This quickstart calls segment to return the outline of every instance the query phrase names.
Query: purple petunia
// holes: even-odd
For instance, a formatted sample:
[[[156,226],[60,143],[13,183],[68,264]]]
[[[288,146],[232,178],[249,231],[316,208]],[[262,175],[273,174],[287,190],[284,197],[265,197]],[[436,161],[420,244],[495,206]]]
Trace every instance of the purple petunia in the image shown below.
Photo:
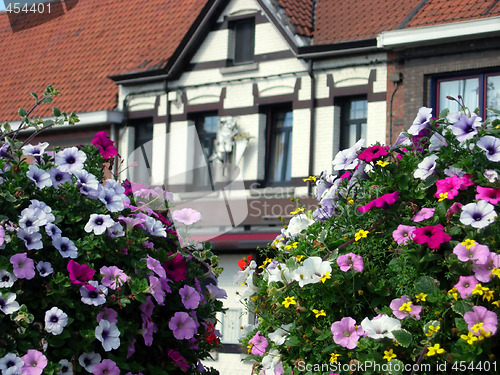
[[[27,253],[19,253],[12,256],[11,255],[10,262],[13,266],[13,271],[15,276],[20,279],[25,279],[29,280],[35,277],[35,268],[33,260],[27,257]]]
[[[47,365],[47,359],[39,350],[29,349],[27,354],[22,357],[24,364],[21,371],[23,375],[38,375],[42,374],[43,370]]]
[[[200,296],[198,292],[194,288],[187,285],[184,285],[179,291],[179,295],[181,296],[181,300],[183,304],[186,309],[196,309],[198,306],[200,302]]]
[[[169,327],[173,332],[174,337],[179,340],[186,339],[191,339],[195,334],[197,330],[196,323],[192,317],[188,313],[184,312],[176,312],[169,322]]]
[[[66,237],[62,237],[58,236],[53,239],[52,244],[59,252],[62,257],[65,258],[70,258],[75,259],[78,255],[78,249],[70,239]]]
[[[341,271],[346,272],[352,268],[353,269],[358,272],[362,272],[364,265],[362,257],[351,252],[347,254],[339,256],[337,259],[337,263],[339,266]]]
[[[97,364],[93,367],[92,372],[95,375],[118,375],[120,374],[120,370],[114,361],[113,361],[109,359],[104,359],[102,362]]]
[[[115,266],[106,267],[108,266],[103,266],[100,270],[101,275],[103,275],[101,282],[104,286],[108,287],[114,290],[118,288],[126,282],[129,278],[124,272],[124,271],[119,268]]]
[[[480,138],[476,145],[480,148],[486,151],[486,158],[491,161],[496,162],[500,162],[500,139],[489,135]]]
[[[58,166],[60,171],[72,173],[83,169],[83,165],[87,158],[86,154],[82,151],[75,147],[70,147],[56,153],[55,158],[55,162],[56,166]]]
[[[361,326],[356,325],[356,321],[350,317],[345,317],[338,321],[334,322],[331,326],[331,330],[333,337],[334,342],[342,347],[353,350],[352,349],[356,348],[358,340],[363,336],[364,332]]]
[[[481,127],[482,118],[474,114],[470,117],[464,114],[462,114],[456,122],[452,126],[452,131],[455,136],[459,142],[464,142],[464,141],[473,137],[479,133],[477,129]]]

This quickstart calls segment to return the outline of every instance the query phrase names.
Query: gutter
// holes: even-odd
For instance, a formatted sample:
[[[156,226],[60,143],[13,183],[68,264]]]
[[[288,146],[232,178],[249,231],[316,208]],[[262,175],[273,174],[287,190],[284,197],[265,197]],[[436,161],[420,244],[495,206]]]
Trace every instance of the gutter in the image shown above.
[[[377,48],[394,49],[408,47],[412,47],[442,43],[444,41],[450,42],[471,39],[476,39],[498,35],[500,35],[500,17],[491,17],[482,19],[450,23],[431,26],[410,28],[401,30],[386,31],[379,34],[377,38]]]

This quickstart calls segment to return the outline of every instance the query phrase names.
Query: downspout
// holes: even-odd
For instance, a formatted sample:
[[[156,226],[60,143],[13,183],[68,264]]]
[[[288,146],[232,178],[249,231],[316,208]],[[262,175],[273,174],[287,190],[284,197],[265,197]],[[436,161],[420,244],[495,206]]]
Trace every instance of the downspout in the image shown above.
[[[389,145],[392,145],[393,125],[393,105],[394,97],[396,93],[399,88],[399,85],[402,81],[402,74],[399,72],[393,72],[394,73],[391,73],[389,79],[390,77],[391,82],[393,82],[395,86],[393,91],[391,95],[389,106]]]
[[[313,60],[309,58],[308,63],[308,73],[310,77],[311,82],[310,94],[311,98],[310,119],[310,138],[309,161],[309,169],[308,173],[311,177],[314,173],[314,162],[315,140],[315,122],[316,92],[316,82],[313,70]],[[308,181],[308,195],[311,196],[313,192],[313,187],[311,181]]]

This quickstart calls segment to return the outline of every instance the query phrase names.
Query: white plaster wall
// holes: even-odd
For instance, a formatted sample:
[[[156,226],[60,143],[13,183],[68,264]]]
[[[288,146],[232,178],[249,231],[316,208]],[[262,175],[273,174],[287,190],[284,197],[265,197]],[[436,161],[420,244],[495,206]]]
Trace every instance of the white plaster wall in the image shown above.
[[[308,175],[309,159],[310,121],[310,113],[309,109],[298,109],[293,111],[293,125],[292,148],[292,166],[291,177],[300,177]]]
[[[296,77],[287,77],[285,78],[281,78],[265,81],[260,81],[258,84],[259,96],[262,97],[278,96],[279,95],[293,94],[295,87],[296,81]]]
[[[193,57],[191,61],[193,63],[198,63],[212,61],[224,60],[228,58],[228,50],[229,34],[229,30],[216,30],[207,34],[205,39]]]
[[[313,171],[316,176],[320,174],[324,170],[330,171],[334,144],[334,112],[333,107],[318,107],[315,112],[316,117],[315,128],[314,162],[314,166]]]
[[[386,101],[381,101],[379,102],[369,102],[367,112],[368,110],[367,135],[367,141],[366,145],[368,146],[378,142],[385,145],[386,139]]]
[[[151,182],[152,185],[163,185],[165,178],[165,165],[167,154],[167,148],[165,143],[166,135],[166,123],[156,123],[153,127],[152,152],[151,169],[152,172],[151,177],[152,177]]]
[[[257,24],[255,32],[255,47],[254,54],[263,54],[289,50],[289,47],[281,35],[276,29],[272,23],[268,22],[263,24]]]
[[[186,91],[187,100],[189,105],[203,104],[210,103],[214,103],[214,102],[218,103],[220,99],[220,95],[222,88],[221,86],[206,86],[202,87],[191,88]]]
[[[228,85],[226,89],[226,93],[224,101],[224,108],[234,108],[249,107],[253,106],[254,102],[253,93],[253,84],[250,82],[244,82],[238,85]]]

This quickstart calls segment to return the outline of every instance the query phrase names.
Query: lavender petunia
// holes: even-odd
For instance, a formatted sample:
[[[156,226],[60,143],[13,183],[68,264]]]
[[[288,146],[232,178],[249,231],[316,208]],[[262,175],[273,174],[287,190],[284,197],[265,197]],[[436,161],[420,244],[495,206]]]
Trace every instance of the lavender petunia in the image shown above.
[[[53,268],[50,262],[39,261],[35,268],[38,270],[40,276],[42,277],[46,277],[54,272]]]
[[[477,129],[481,127],[482,118],[474,114],[470,117],[464,114],[462,114],[456,122],[452,126],[452,133],[456,136],[458,141],[462,142],[473,137],[479,133]]]
[[[200,300],[201,299],[199,293],[193,288],[187,285],[184,285],[179,291],[179,295],[181,296],[181,300],[183,304],[186,309],[195,309],[199,306]]]
[[[60,255],[64,258],[70,258],[75,259],[78,255],[78,249],[70,239],[66,237],[55,237],[52,242],[53,246],[59,251]]]
[[[6,270],[0,270],[0,288],[9,288],[13,286],[15,281],[17,280],[17,277]]]
[[[437,155],[433,154],[423,159],[418,165],[418,169],[415,170],[414,174],[414,178],[425,180],[434,173],[436,166],[436,161],[439,157]]]
[[[28,167],[28,171],[26,174],[27,177],[34,182],[39,189],[43,189],[44,187],[48,187],[52,185],[52,181],[49,173],[39,168],[35,165],[31,165]]]
[[[117,327],[117,325],[106,320],[102,319],[99,323],[95,330],[95,337],[102,343],[103,349],[107,352],[116,349],[120,346],[120,342],[119,335],[120,337],[120,332]]]
[[[43,248],[43,244],[41,240],[42,239],[42,235],[38,232],[32,232],[31,230],[27,230],[22,228],[20,228],[17,233],[17,237],[23,240],[27,249],[30,250],[36,250],[41,249]]]
[[[95,365],[101,362],[101,358],[100,354],[94,352],[90,352],[88,353],[84,353],[79,356],[78,361],[79,363],[87,372],[92,373],[92,370]]]
[[[15,293],[10,293],[4,294],[0,292],[0,309],[4,314],[9,315],[19,310],[20,306],[18,302],[16,301],[15,300],[17,296]]]
[[[10,262],[13,266],[13,271],[15,276],[20,279],[25,279],[29,280],[35,277],[35,268],[33,260],[27,257],[27,253],[19,253],[12,256],[11,255]]]
[[[486,158],[491,161],[496,162],[500,162],[500,139],[489,135],[480,138],[476,145],[480,148],[486,151]]]
[[[421,107],[419,110],[417,115],[413,122],[412,126],[408,129],[408,133],[412,135],[417,135],[421,132],[420,131],[428,127],[429,127],[429,122],[432,117],[432,108]]]
[[[490,225],[497,217],[497,215],[494,209],[494,206],[483,200],[481,200],[476,203],[470,203],[462,207],[462,212],[460,216],[460,222],[465,225],[469,225],[474,228],[479,229],[484,228]]]
[[[56,189],[59,189],[59,186],[67,182],[71,181],[71,174],[67,172],[62,171],[57,168],[52,168],[49,172],[50,177],[52,182],[52,186]]]
[[[169,327],[172,331],[175,338],[179,340],[186,339],[191,339],[196,332],[196,324],[194,320],[188,313],[184,312],[176,312],[169,322]]]
[[[88,233],[92,232],[96,235],[99,235],[105,232],[107,228],[112,227],[115,223],[113,219],[112,219],[110,215],[95,214],[91,214],[89,220],[83,229]]]
[[[83,165],[87,158],[86,154],[82,151],[75,147],[70,147],[56,153],[55,158],[55,162],[56,166],[58,166],[60,171],[72,173],[83,169]]]
[[[85,285],[80,288],[81,300],[84,303],[88,305],[98,306],[103,305],[106,301],[106,297],[108,293],[108,289],[103,285],[99,285],[98,281],[91,280],[87,283],[92,287],[92,291]]]

